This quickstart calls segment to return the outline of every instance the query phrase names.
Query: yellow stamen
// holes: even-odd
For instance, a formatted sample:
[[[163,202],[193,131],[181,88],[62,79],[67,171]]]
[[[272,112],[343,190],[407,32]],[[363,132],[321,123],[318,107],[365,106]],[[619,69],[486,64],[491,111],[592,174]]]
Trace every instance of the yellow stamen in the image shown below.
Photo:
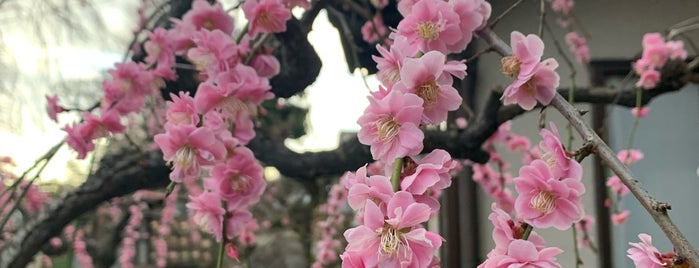
[[[540,191],[535,197],[531,199],[530,204],[533,208],[539,212],[546,214],[552,212],[555,207],[556,196],[554,196],[551,192],[547,191]]]
[[[417,89],[417,95],[423,99],[424,103],[424,107],[428,108],[433,106],[437,101],[437,94],[439,90],[439,86],[437,84],[435,80],[431,80],[419,85]]]
[[[515,56],[506,56],[508,57],[504,57],[501,59],[502,69],[502,73],[511,77],[515,77],[519,74],[521,65],[521,61]]]
[[[387,116],[377,120],[376,125],[377,131],[377,135],[380,141],[385,141],[392,140],[398,133],[400,129],[400,124],[397,123],[394,118],[390,116]]]
[[[423,39],[427,41],[431,41],[437,39],[439,36],[439,30],[437,25],[429,21],[424,22],[418,23],[417,28],[418,35]]]

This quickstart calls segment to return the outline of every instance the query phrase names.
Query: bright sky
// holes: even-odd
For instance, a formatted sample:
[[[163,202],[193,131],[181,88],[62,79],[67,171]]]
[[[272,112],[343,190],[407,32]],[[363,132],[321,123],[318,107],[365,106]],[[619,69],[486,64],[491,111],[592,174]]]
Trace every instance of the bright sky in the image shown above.
[[[310,105],[308,122],[311,128],[306,136],[297,141],[288,141],[287,145],[296,151],[332,149],[337,146],[340,131],[358,131],[356,121],[368,103],[366,99],[368,91],[359,72],[352,74],[348,73],[337,31],[330,25],[323,10],[318,17],[309,38],[324,63],[320,75],[314,84],[306,90],[307,99],[299,101]],[[102,71],[111,66],[122,57],[116,52],[107,52],[89,48],[66,46],[54,46],[46,50],[36,45],[24,35],[5,35],[3,40],[13,54],[22,59],[18,63],[19,73],[25,76],[24,80],[45,79],[45,74],[41,74],[41,67],[38,63],[49,58],[61,70],[64,78],[86,79],[100,77]],[[31,112],[26,107],[22,112],[21,134],[17,135],[10,131],[0,130],[0,155],[11,155],[18,164],[16,172],[20,173],[33,164],[35,160],[65,136],[60,127],[76,119],[60,116],[60,125],[50,121],[47,115],[42,127],[31,120],[26,120]],[[41,178],[62,181],[66,178],[66,162],[77,155],[64,147],[48,167]],[[132,23],[124,19],[125,14],[117,12],[112,8],[107,8],[107,12],[103,13],[108,21],[121,21],[125,23]],[[37,90],[35,86],[20,82],[16,85],[17,92]],[[378,87],[378,82],[371,76],[367,81],[373,90]],[[34,105],[41,108],[45,102],[42,94],[32,94],[42,98],[33,100],[42,105]]]

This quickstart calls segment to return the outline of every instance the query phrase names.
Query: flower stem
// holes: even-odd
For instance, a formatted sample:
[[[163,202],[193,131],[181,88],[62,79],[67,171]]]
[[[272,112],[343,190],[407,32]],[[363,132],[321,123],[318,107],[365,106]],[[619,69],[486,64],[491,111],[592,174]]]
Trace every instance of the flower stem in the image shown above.
[[[527,240],[529,237],[533,229],[532,225],[526,224],[524,232],[521,239],[523,240]]]
[[[628,158],[630,153],[628,151],[631,147],[633,144],[634,137],[636,132],[640,117],[636,116],[635,115],[633,125],[629,136],[628,141],[626,148],[627,152],[626,158]],[[639,86],[637,89],[636,98],[636,108],[640,110],[642,101],[642,90]]]
[[[400,177],[402,169],[403,163],[403,158],[401,157],[397,157],[394,162],[393,171],[391,177],[391,181],[393,188],[394,192],[397,192],[399,189],[400,181]]]
[[[580,268],[579,267],[581,263],[580,254],[578,244],[578,237],[577,230],[575,224],[579,224],[578,223],[574,223],[572,230],[573,236],[573,244],[575,259],[575,267],[578,268]]]

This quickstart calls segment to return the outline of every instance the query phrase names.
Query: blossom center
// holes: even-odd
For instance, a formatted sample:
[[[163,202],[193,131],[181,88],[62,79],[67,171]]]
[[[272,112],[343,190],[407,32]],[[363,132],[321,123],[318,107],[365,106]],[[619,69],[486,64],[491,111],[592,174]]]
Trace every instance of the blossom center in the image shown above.
[[[229,182],[232,190],[235,192],[242,192],[246,191],[249,185],[249,181],[247,176],[239,174],[237,174],[230,177]]]
[[[239,114],[244,112],[252,116],[256,116],[256,111],[254,108],[250,107],[243,101],[237,98],[230,96],[223,98],[221,104],[221,108],[224,113],[231,117],[237,117]]]
[[[403,244],[402,234],[403,233],[391,226],[387,225],[383,228],[383,232],[381,233],[380,246],[380,253],[387,255],[391,255],[397,252],[400,245]]]
[[[435,80],[431,80],[420,84],[417,88],[417,95],[424,100],[424,106],[429,108],[433,106],[437,101],[437,95],[439,88]]]
[[[212,31],[215,29],[214,23],[210,20],[206,20],[202,25],[202,28]]]
[[[556,196],[551,193],[552,192],[546,191],[540,191],[536,196],[531,199],[530,204],[535,210],[544,214],[548,214],[552,212],[555,207]]]
[[[529,96],[535,96],[536,94],[536,81],[535,77],[531,77],[523,86],[524,93],[528,95]]]
[[[511,77],[515,77],[519,74],[521,66],[521,61],[515,56],[506,56],[508,57],[504,57],[501,59],[502,69],[502,73],[506,75]]]
[[[185,146],[177,150],[175,156],[174,163],[178,166],[185,169],[189,167],[196,162],[196,154],[195,149],[189,146]]]
[[[551,169],[555,168],[557,163],[556,159],[553,153],[551,152],[546,152],[541,157]]]
[[[425,22],[418,23],[417,28],[418,35],[423,39],[427,41],[431,41],[437,39],[439,35],[439,31],[438,26],[434,23],[429,21],[425,21]]]
[[[400,129],[400,124],[391,116],[386,116],[376,121],[377,135],[380,141],[385,141],[392,140],[398,133]]]

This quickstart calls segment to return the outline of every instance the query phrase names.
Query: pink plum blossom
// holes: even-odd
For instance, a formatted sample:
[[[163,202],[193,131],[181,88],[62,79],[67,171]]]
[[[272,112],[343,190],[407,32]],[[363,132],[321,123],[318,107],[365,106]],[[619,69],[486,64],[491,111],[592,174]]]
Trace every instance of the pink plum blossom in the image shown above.
[[[451,7],[459,17],[460,39],[453,44],[448,44],[447,47],[449,52],[455,52],[457,53],[463,51],[472,40],[473,32],[478,29],[483,27],[486,23],[491,13],[491,8],[489,3],[483,0],[453,0],[448,2]]]
[[[455,119],[455,123],[458,128],[461,129],[465,129],[468,124],[467,118],[459,117]]]
[[[74,150],[78,153],[77,159],[83,159],[86,157],[87,153],[93,151],[95,147],[91,137],[83,134],[84,125],[75,122],[70,125],[67,125],[61,129],[67,133],[66,139],[66,143]]]
[[[152,32],[148,33],[148,40],[144,44],[144,48],[147,54],[147,55],[144,61],[150,64],[157,64],[156,70],[153,72],[158,76],[172,80],[176,79],[176,75],[172,67],[174,66],[175,60],[175,53],[172,38],[164,28],[157,28]]]
[[[506,88],[503,94],[503,104],[507,105],[512,104],[518,104],[522,109],[529,110],[533,109],[536,105],[537,101],[543,105],[548,105],[556,94],[556,89],[559,85],[560,78],[558,74],[555,70],[558,66],[557,60],[550,58],[539,64],[533,76],[529,78],[526,82],[519,84],[519,80],[517,80]]]
[[[623,196],[629,193],[629,191],[630,191],[628,187],[622,183],[619,177],[615,175],[608,178],[606,185],[612,189],[613,193],[617,194],[618,195]]]
[[[58,97],[57,95],[51,96],[46,95],[47,104],[46,108],[49,116],[52,121],[57,122],[57,114],[62,112],[66,110],[62,107],[63,106],[58,105]]]
[[[661,260],[661,255],[659,251],[652,244],[652,240],[651,236],[644,233],[637,235],[642,242],[636,243],[628,242],[633,247],[627,250],[628,256],[634,263],[636,267],[653,268],[662,268],[666,267],[666,263]]]
[[[458,44],[464,37],[464,33],[461,32],[459,15],[453,9],[451,5],[443,1],[437,0],[422,0],[415,3],[410,13],[404,17],[398,25],[396,34],[407,37],[409,44],[413,47],[423,52],[435,50],[447,54],[451,52],[450,47]]]
[[[188,50],[187,56],[195,66],[197,70],[205,73],[210,77],[214,77],[220,73],[227,71],[235,66],[238,60],[238,56],[235,42],[230,36],[217,29],[212,31],[198,31],[192,38],[196,46]]]
[[[438,51],[430,51],[418,59],[406,58],[400,71],[401,81],[394,86],[393,90],[416,94],[423,100],[423,113],[422,122],[426,124],[438,124],[446,119],[449,111],[456,110],[461,104],[462,100],[456,89],[452,87],[453,78],[449,75],[444,73],[446,56]]]
[[[105,94],[102,108],[106,110],[115,109],[121,115],[125,115],[129,113],[138,111],[145,105],[145,97],[151,95],[155,92],[153,85],[153,76],[151,72],[146,71],[144,65],[133,62],[116,63],[115,68],[108,71],[113,80],[104,80],[102,83],[102,88]]]
[[[515,202],[515,209],[517,213],[524,221],[537,228],[543,228],[554,227],[560,230],[565,230],[584,216],[583,208],[580,199],[581,195],[585,192],[585,188],[579,179],[569,178],[558,179],[553,177],[548,165],[544,162],[540,160],[535,160],[528,166],[523,166],[520,170],[520,176],[513,180],[516,190],[519,194]]]
[[[378,70],[377,77],[385,87],[392,87],[392,85],[401,80],[400,71],[403,65],[403,60],[416,54],[418,50],[415,48],[411,48],[407,38],[405,36],[397,35],[392,35],[393,41],[388,50],[380,45],[376,46],[378,53],[379,51],[380,56],[372,55],[372,59],[378,64],[376,66]]]
[[[644,71],[641,75],[640,79],[637,81],[636,86],[644,89],[647,90],[654,88],[658,83],[660,80],[660,72],[657,72],[659,71],[653,69],[649,69],[649,70]]]
[[[250,0],[243,3],[242,7],[245,17],[249,22],[248,27],[249,35],[253,37],[260,33],[274,33],[286,31],[286,21],[291,18],[291,11],[279,0]]]
[[[539,65],[544,49],[544,43],[539,37],[533,34],[525,36],[521,33],[514,30],[511,34],[511,46],[513,50],[513,55],[505,57],[501,60],[502,64],[502,72],[507,75],[517,79],[510,86],[514,88],[518,88],[533,77]]]
[[[557,263],[556,256],[564,251],[555,247],[544,248],[540,250],[536,248],[535,244],[530,241],[518,239],[511,242],[508,247],[506,253],[501,255],[496,255],[490,256],[485,262],[478,266],[478,268],[503,268],[526,267],[549,268],[559,268],[562,266]]]
[[[423,148],[422,142],[424,135],[418,127],[423,113],[423,100],[415,94],[405,93],[393,90],[382,99],[369,98],[370,105],[365,109],[364,114],[357,120],[361,128],[358,134],[359,141],[363,144],[371,146],[370,150],[374,159],[392,162],[395,158],[418,154]]]
[[[590,60],[590,53],[588,45],[587,47],[586,39],[575,32],[569,32],[565,37],[565,39],[570,51],[574,54],[578,62],[583,63],[588,63]]]
[[[383,20],[379,12],[377,15],[373,17],[371,21],[368,21],[361,27],[362,39],[368,43],[375,43],[381,38],[386,37],[387,33],[387,27],[383,24]]]
[[[617,158],[623,163],[628,166],[632,165],[641,160],[644,158],[644,154],[639,150],[635,149],[631,149],[627,150],[620,150],[617,154]]]
[[[578,162],[571,158],[560,140],[560,135],[554,123],[550,122],[550,130],[546,129],[541,129],[540,134],[542,140],[539,144],[541,158],[549,167],[555,179],[556,178],[574,178],[580,180],[582,176],[582,167]]]
[[[624,210],[624,211],[617,213],[612,214],[611,216],[611,220],[614,225],[620,225],[624,224],[627,220],[630,213],[630,211],[628,210]]]
[[[488,257],[507,254],[508,248],[511,242],[522,238],[525,230],[524,222],[514,221],[508,213],[498,207],[494,202],[491,206],[492,211],[488,218],[494,226],[492,236],[496,246],[488,253]],[[528,241],[532,242],[539,250],[544,248],[544,240],[537,233],[532,231],[528,237]]]
[[[270,54],[257,54],[253,56],[250,62],[250,66],[257,72],[258,76],[266,78],[270,78],[279,74],[280,70],[280,63],[277,58]]]
[[[456,167],[456,163],[446,151],[440,149],[436,149],[425,156],[415,163],[416,166],[413,173],[409,173],[403,177],[400,183],[401,189],[416,195],[422,195],[429,189],[435,188],[433,189],[440,190],[449,187],[451,184],[451,176],[450,171]]]
[[[644,107],[638,108],[635,107],[631,109],[631,114],[635,117],[639,118],[643,118],[647,116],[649,112],[649,107],[645,106]]]
[[[364,208],[368,200],[369,201],[384,209],[393,194],[392,186],[389,177],[379,175],[375,175],[368,178],[366,178],[364,182],[353,184],[349,189],[347,196],[349,206],[356,210]]]
[[[258,76],[257,72],[251,67],[241,64],[234,67],[232,71],[222,73],[216,77],[217,83],[205,82],[200,84],[194,99],[196,111],[202,114],[206,113],[213,109],[219,110],[224,114],[226,119],[233,119],[242,114],[250,116],[257,116],[257,106],[267,99],[271,99],[273,95],[270,91],[269,79]]]
[[[425,267],[432,262],[434,253],[441,245],[442,239],[438,234],[424,229],[420,224],[427,221],[430,216],[430,209],[427,205],[415,202],[411,194],[400,190],[388,202],[386,213],[382,212],[372,201],[366,203],[363,225],[347,230],[344,235],[348,242],[346,249],[346,254],[360,254],[354,258],[360,258],[366,267]],[[356,259],[351,263],[357,263]],[[343,267],[358,267],[356,266],[347,266]],[[344,257],[343,262],[348,258]]]
[[[154,140],[163,152],[163,159],[173,164],[173,170],[170,175],[170,179],[175,182],[181,182],[186,179],[193,179],[199,175],[200,166],[213,164],[226,156],[226,150],[221,141],[215,138],[214,134],[209,128],[200,128],[190,125],[181,125],[177,126],[171,125],[165,125],[166,132],[154,136]]]
[[[177,125],[194,125],[198,124],[200,120],[198,115],[195,110],[194,103],[194,99],[186,92],[179,92],[179,96],[171,93],[170,95],[171,101],[166,102],[167,109],[166,114],[167,123]]]
[[[222,223],[223,217],[226,211],[222,206],[222,200],[217,194],[210,192],[203,192],[196,196],[189,196],[190,201],[186,205],[193,221],[203,230],[216,236],[219,241],[222,235]]]
[[[196,0],[192,3],[192,7],[182,18],[182,22],[193,26],[197,30],[205,29],[210,31],[219,30],[228,35],[232,34],[234,27],[233,18],[228,15],[220,3],[213,4],[209,4],[208,1],[202,0]]]
[[[204,180],[205,187],[211,190],[225,200],[229,206],[234,206],[243,207],[258,201],[265,188],[266,183],[263,177],[262,167],[254,157],[252,151],[245,147],[238,147],[225,163],[218,164],[213,167],[211,171],[211,178]]]
[[[555,11],[566,15],[570,13],[572,10],[574,6],[574,1],[572,0],[549,0],[552,1],[551,6],[551,8]]]

